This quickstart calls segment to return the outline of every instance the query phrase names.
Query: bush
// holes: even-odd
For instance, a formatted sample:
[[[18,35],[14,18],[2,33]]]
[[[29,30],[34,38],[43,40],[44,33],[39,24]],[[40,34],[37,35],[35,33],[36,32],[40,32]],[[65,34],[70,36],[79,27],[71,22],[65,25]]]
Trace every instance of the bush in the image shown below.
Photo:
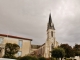
[[[67,58],[66,60],[73,60],[71,58]]]
[[[36,57],[32,57],[32,60],[40,60]]]
[[[16,60],[38,60],[38,58],[30,56],[24,56],[22,57],[18,57],[18,59]]]
[[[16,59],[15,55],[19,50],[20,49],[19,45],[10,43],[6,43],[5,48],[5,53],[3,57],[5,58],[9,58]]]
[[[46,60],[46,58],[42,57],[40,57],[39,60]]]
[[[56,58],[51,57],[51,60],[56,60]]]
[[[4,55],[3,58],[7,58],[16,59],[16,57],[12,55],[11,55],[7,54],[9,55]]]

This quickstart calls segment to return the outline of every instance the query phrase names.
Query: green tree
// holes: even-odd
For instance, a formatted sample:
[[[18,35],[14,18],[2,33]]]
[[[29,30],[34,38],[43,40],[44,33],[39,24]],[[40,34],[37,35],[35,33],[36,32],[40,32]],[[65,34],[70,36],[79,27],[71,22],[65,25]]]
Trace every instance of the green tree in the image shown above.
[[[6,42],[5,49],[5,53],[4,58],[15,58],[15,56],[14,55],[18,52],[20,48],[17,44],[7,43]]]
[[[73,48],[75,53],[75,56],[80,56],[80,45],[76,44],[75,45]]]
[[[74,57],[75,56],[74,51],[71,46],[70,46],[67,44],[61,44],[60,47],[64,49],[66,54],[65,57],[69,58],[70,57]]]
[[[57,48],[53,49],[51,53],[53,58],[54,56],[56,59],[57,60],[58,58],[62,58],[60,59],[62,60],[62,59],[65,55],[65,50],[62,48]]]

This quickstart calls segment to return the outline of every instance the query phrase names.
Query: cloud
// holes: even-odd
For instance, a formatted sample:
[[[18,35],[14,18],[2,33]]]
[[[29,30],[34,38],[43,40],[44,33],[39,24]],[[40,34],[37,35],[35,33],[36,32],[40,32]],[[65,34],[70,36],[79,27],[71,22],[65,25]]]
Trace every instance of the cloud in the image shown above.
[[[79,25],[80,21],[80,3],[79,5],[80,1],[78,0],[34,0],[36,1],[30,0],[8,0],[6,1],[0,0],[0,33],[4,33],[9,34],[21,36],[28,38],[32,38],[33,39],[32,44],[42,44],[46,41],[47,37],[46,34],[48,33],[46,32],[47,26],[49,15],[50,11],[51,13],[54,25],[56,29],[56,40],[60,43],[69,43],[70,45],[74,45],[75,43],[79,43],[80,45],[79,41],[80,42],[79,40],[80,34],[79,35],[80,31],[80,23]]]

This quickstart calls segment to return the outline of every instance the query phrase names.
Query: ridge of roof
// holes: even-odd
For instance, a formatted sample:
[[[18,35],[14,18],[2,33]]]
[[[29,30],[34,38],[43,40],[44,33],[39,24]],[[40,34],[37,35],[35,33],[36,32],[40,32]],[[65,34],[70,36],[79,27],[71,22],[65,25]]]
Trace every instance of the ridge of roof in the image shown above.
[[[15,36],[6,34],[0,34],[0,36],[8,37],[20,39],[28,40],[32,41],[32,39],[20,37],[19,36]]]

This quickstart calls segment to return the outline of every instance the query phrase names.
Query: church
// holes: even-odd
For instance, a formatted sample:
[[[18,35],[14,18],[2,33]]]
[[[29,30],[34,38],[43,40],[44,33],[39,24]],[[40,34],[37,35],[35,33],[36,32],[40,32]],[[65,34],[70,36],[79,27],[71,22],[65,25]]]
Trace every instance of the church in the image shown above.
[[[40,46],[36,45],[32,45],[33,53],[34,54],[40,57],[41,55],[41,57],[50,58],[51,57],[51,53],[49,53],[53,50],[51,49],[58,47],[59,43],[56,41],[55,34],[55,28],[53,23],[52,20],[51,13],[49,16],[49,21],[47,25],[47,38],[46,42],[42,45]],[[36,47],[36,48],[33,47],[37,46]]]
[[[15,56],[20,57],[18,56],[32,55],[38,56],[41,57],[50,58],[51,57],[51,53],[49,53],[53,50],[51,49],[58,47],[59,44],[58,43],[56,40],[55,35],[55,28],[53,23],[52,20],[51,13],[49,16],[49,20],[47,26],[47,38],[46,42],[42,45],[32,45],[31,43],[32,39],[28,38],[24,38],[22,37],[16,36],[5,34],[0,34],[0,57],[2,57],[5,53],[5,44],[8,43],[15,43],[19,45],[20,46],[20,50],[19,51]]]

